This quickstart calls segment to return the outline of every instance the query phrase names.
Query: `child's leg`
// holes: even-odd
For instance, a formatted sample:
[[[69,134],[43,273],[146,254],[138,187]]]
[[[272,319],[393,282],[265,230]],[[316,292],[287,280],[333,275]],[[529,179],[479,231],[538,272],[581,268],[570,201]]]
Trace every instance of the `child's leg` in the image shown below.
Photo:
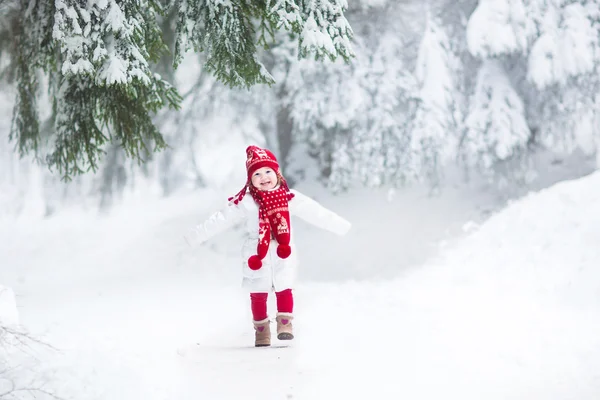
[[[271,335],[267,311],[267,303],[268,293],[250,293],[251,303],[251,307],[255,332],[255,347],[270,346]]]
[[[293,312],[293,295],[291,289],[287,289],[276,293],[277,301],[277,337],[281,340],[290,340],[294,338],[292,326]]]
[[[282,313],[293,314],[293,295],[291,289],[287,289],[276,293],[277,305],[277,309],[278,313]]]
[[[251,308],[254,321],[262,321],[268,318],[267,309],[267,303],[268,293],[250,293],[251,303]]]

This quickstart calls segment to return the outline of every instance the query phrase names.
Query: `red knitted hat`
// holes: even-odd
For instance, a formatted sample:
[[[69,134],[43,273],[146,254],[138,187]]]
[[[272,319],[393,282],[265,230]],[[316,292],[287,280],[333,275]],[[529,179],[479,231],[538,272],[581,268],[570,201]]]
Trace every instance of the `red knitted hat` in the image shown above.
[[[276,157],[271,151],[255,146],[249,146],[246,150],[247,158],[246,165],[248,180],[250,180],[253,173],[258,169],[264,167],[268,167],[272,168],[275,172],[279,174],[279,164]]]

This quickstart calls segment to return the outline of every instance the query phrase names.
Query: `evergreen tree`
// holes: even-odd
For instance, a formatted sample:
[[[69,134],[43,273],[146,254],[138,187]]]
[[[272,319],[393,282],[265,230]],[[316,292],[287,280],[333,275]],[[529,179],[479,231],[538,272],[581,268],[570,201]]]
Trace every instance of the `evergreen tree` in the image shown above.
[[[541,34],[532,46],[528,59],[527,78],[531,84],[529,99],[530,113],[536,117],[536,127],[538,131],[535,139],[537,143],[559,154],[569,154],[581,147],[587,154],[592,155],[598,150],[596,144],[600,139],[600,131],[595,123],[600,117],[600,108],[596,94],[600,88],[598,73],[600,66],[600,1],[585,1],[581,2],[562,4],[546,10],[546,24],[542,26]]]
[[[284,29],[297,35],[300,58],[309,56],[350,59],[353,55],[350,43],[352,31],[343,14],[347,6],[346,0],[279,0],[275,2],[264,0],[177,0],[160,2],[156,0],[92,0],[84,2],[77,0],[60,0],[47,2],[29,1],[9,1],[18,11],[14,19],[15,32],[11,45],[1,48],[2,52],[12,51],[17,88],[11,139],[15,140],[22,155],[32,151],[38,155],[49,152],[46,162],[50,168],[56,168],[65,179],[97,167],[107,142],[114,142],[123,148],[127,156],[140,160],[152,150],[163,150],[167,145],[151,117],[165,107],[177,109],[182,99],[174,87],[153,71],[153,67],[168,49],[164,41],[159,16],[177,9],[177,31],[174,64],[179,65],[186,51],[192,49],[206,54],[205,68],[223,82],[233,87],[249,87],[258,83],[273,83],[273,79],[258,58],[258,45],[266,46],[277,30]],[[47,76],[53,100],[53,111],[50,129],[44,129],[40,122],[37,100],[40,89],[40,70]]]
[[[486,60],[479,70],[475,91],[471,100],[471,108],[466,118],[465,123],[466,130],[461,143],[461,153],[468,166],[476,168],[485,174],[492,175],[495,166],[512,158],[523,154],[526,150],[526,146],[530,137],[530,131],[525,118],[523,101],[512,86],[501,63],[496,60]]]
[[[393,31],[379,36],[380,42],[371,56],[369,68],[362,76],[360,82],[367,92],[369,102],[364,116],[365,120],[364,126],[352,135],[352,154],[356,154],[354,163],[359,181],[363,185],[373,187],[388,184],[395,186],[401,185],[413,177],[412,172],[409,168],[410,156],[410,134],[412,127],[414,114],[419,100],[417,81],[401,55],[406,50],[407,44],[398,33]]]
[[[435,185],[439,182],[442,167],[455,156],[458,139],[458,128],[456,122],[461,120],[453,114],[459,110],[454,95],[456,86],[455,77],[459,61],[451,50],[448,36],[435,15],[428,10],[425,30],[420,45],[415,74],[419,83],[419,104],[415,114],[410,141],[410,161],[409,168],[413,175],[413,179],[425,178]]]

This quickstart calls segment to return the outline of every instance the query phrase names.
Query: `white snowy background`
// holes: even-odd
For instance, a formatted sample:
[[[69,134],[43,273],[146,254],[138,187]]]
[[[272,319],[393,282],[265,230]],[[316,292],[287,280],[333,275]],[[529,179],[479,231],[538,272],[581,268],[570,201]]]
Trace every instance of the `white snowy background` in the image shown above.
[[[597,99],[580,88],[593,87],[598,58],[597,2],[531,1],[459,1],[441,20],[419,2],[404,2],[395,9],[388,0],[359,1],[357,7],[373,19],[349,18],[355,30],[357,58],[353,66],[294,61],[288,69],[273,66],[277,90],[229,91],[199,73],[198,59],[190,56],[176,72],[176,85],[185,96],[182,112],[160,116],[159,123],[173,148],[140,168],[110,149],[101,171],[66,184],[27,158],[19,159],[8,140],[14,89],[3,84],[0,99],[0,171],[0,398],[131,399],[349,399],[360,398],[444,400],[597,400],[600,396],[600,175],[596,171],[599,139]],[[255,350],[248,296],[240,290],[239,256],[242,234],[233,229],[200,248],[189,248],[181,237],[244,184],[243,151],[248,144],[277,144],[273,122],[282,110],[272,104],[285,104],[299,140],[292,145],[286,167],[299,189],[354,223],[350,234],[341,238],[297,221],[295,228],[302,267],[296,294],[295,339],[290,346]],[[319,164],[307,156],[308,148],[326,150],[333,142],[335,151],[327,188],[317,179]],[[529,130],[539,129],[541,146],[510,174],[504,169],[528,147]],[[409,109],[414,117],[407,141],[394,142],[403,134]],[[462,157],[473,175],[465,182],[463,170],[451,162]],[[445,164],[436,166],[426,162],[432,148]],[[413,184],[396,188],[383,183],[399,177]],[[434,186],[420,178],[437,173],[444,175]],[[275,60],[290,60],[286,46],[275,52]],[[408,107],[407,93],[420,99],[417,109]],[[385,165],[377,148],[391,149]],[[341,140],[349,128],[355,133],[351,142]],[[410,158],[401,158],[398,149],[409,149]],[[36,389],[4,394],[13,387]],[[35,341],[24,341],[18,332],[25,332]],[[42,102],[41,115],[48,115],[47,103]],[[388,166],[406,165],[395,173]]]

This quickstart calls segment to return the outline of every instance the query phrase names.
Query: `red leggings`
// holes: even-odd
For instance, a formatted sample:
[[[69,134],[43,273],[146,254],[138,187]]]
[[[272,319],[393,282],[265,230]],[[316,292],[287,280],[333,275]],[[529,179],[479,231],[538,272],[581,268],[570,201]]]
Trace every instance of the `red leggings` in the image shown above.
[[[261,321],[268,318],[267,309],[267,303],[268,293],[250,293],[251,303],[251,308],[254,321]],[[277,307],[277,311],[281,313],[293,313],[293,297],[291,288],[276,293]]]

